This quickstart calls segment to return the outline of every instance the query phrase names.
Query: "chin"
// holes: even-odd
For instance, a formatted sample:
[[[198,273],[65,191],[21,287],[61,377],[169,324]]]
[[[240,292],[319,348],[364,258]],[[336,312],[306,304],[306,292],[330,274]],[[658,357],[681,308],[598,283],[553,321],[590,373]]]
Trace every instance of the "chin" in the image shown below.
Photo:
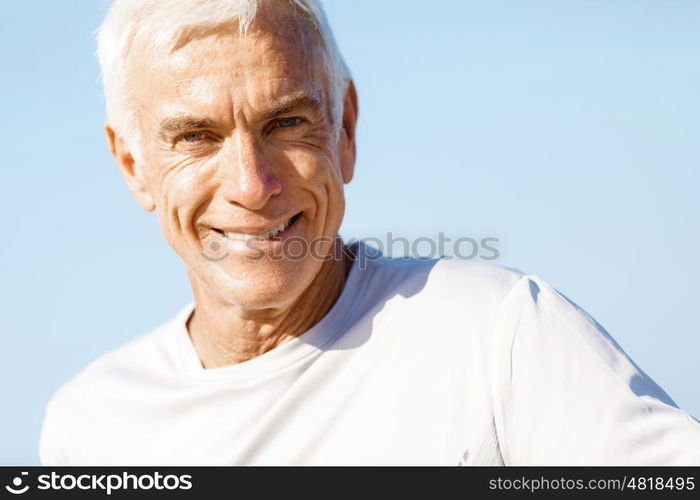
[[[273,261],[266,258],[258,261],[241,263],[229,261],[208,271],[211,278],[206,281],[216,289],[216,294],[225,300],[240,307],[250,309],[258,309],[280,307],[295,301],[311,283],[320,269],[322,262],[311,259],[296,261],[287,260]]]

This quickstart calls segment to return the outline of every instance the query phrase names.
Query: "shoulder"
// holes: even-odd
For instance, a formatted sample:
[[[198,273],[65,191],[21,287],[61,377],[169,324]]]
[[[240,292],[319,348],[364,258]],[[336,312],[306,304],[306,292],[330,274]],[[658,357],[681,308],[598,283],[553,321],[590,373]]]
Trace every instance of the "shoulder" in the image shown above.
[[[493,302],[497,302],[503,299],[526,275],[520,270],[478,261],[442,258],[437,261],[431,274],[430,285],[449,294],[457,293],[471,297],[484,297]]]
[[[70,460],[66,443],[72,447],[80,448],[78,436],[85,435],[99,413],[108,406],[106,402],[128,396],[134,386],[149,382],[157,382],[165,376],[177,362],[175,358],[176,352],[172,345],[173,330],[177,317],[96,358],[61,386],[52,396],[46,406],[41,432],[40,445],[40,456],[42,464],[52,465],[68,464]],[[186,308],[178,312],[178,317],[182,315]]]
[[[517,284],[528,277],[520,270],[483,262],[450,258],[442,258],[430,260],[410,259],[385,259],[379,263],[382,272],[391,276],[405,288],[408,282],[410,291],[414,291],[417,299],[429,301],[432,308],[447,309],[456,309],[463,312],[472,311],[481,313],[490,312],[508,296]]]
[[[163,370],[172,355],[171,343],[174,324],[174,319],[160,325],[149,332],[141,334],[124,344],[101,355],[95,359],[68,381],[58,390],[50,401],[49,406],[57,406],[66,400],[73,400],[83,395],[97,391],[103,392],[105,388],[127,380],[142,380]]]
[[[399,322],[401,327],[394,327],[396,331],[408,328],[430,331],[433,340],[463,342],[462,337],[476,339],[487,334],[489,325],[501,312],[501,304],[510,296],[522,289],[527,290],[528,276],[518,270],[480,261],[444,258],[439,259],[389,258],[383,256],[368,263],[366,278],[362,280],[361,299],[380,304],[390,304],[385,310],[387,314],[391,313],[394,322]]]

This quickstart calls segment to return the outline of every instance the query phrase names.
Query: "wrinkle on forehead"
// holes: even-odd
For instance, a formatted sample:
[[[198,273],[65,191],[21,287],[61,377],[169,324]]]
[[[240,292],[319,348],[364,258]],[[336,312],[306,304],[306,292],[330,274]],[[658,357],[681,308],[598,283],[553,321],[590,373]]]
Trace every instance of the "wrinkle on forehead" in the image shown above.
[[[313,76],[309,74],[314,68],[313,53],[307,48],[308,41],[292,44],[283,36],[277,33],[266,32],[247,36],[246,44],[232,43],[232,37],[240,37],[236,34],[214,34],[199,40],[190,42],[181,49],[162,61],[163,70],[172,75],[171,81],[177,90],[197,90],[198,80],[209,78],[219,72],[246,71],[253,67],[260,68],[269,68],[280,76],[295,78]],[[247,50],[239,50],[244,46]]]
[[[254,107],[256,101],[263,106],[267,105],[265,101],[281,98],[286,94],[302,91],[314,94],[322,103],[324,99],[324,81],[319,76],[319,68],[309,52],[299,45],[289,45],[285,37],[273,33],[265,32],[248,35],[246,41],[231,39],[239,35],[218,36],[191,42],[170,59],[178,59],[168,64],[169,69],[163,74],[171,75],[168,84],[173,95],[203,103],[213,103],[233,90],[229,85],[241,85],[237,91],[249,95],[248,103]]]
[[[260,41],[273,39],[279,43],[279,48],[292,47],[303,52],[307,58],[313,55],[321,56],[323,54],[313,54],[314,48],[322,48],[323,40],[318,30],[310,19],[296,7],[289,2],[275,3],[274,8],[271,2],[263,2],[258,9],[258,14],[246,31],[242,32],[239,28],[239,23],[235,21],[230,23],[216,26],[209,26],[195,27],[184,30],[166,57],[174,56],[178,51],[192,42],[204,38],[214,37],[219,38],[228,36],[247,37],[252,37]]]
[[[330,81],[325,70],[322,49],[319,36],[300,15],[274,12],[261,12],[246,34],[240,33],[236,23],[200,31],[165,57],[154,52],[147,53],[135,67],[133,85],[139,88],[136,106],[152,108],[159,95],[166,94],[171,102],[164,102],[165,108],[178,107],[177,100],[183,98],[190,102],[213,103],[230,91],[225,86],[230,84],[232,78],[240,78],[240,83],[246,86],[258,81],[262,84],[267,98],[280,97],[274,94],[299,90],[302,86],[311,87],[305,90],[320,92],[324,101],[328,117],[332,122],[330,99]],[[255,80],[246,79],[252,67],[259,71],[269,67],[265,83],[257,78],[265,72],[254,73]]]
[[[318,100],[323,101],[322,87],[314,76],[314,68],[303,54],[288,52],[295,49],[282,46],[279,41],[267,36],[241,43],[225,39],[197,41],[177,54],[183,57],[180,68],[172,68],[163,73],[172,77],[165,81],[167,88],[163,88],[168,102],[164,103],[166,107],[191,104],[197,106],[211,106],[212,110],[237,95],[239,105],[243,104],[251,110],[262,111],[271,103],[283,97],[303,91],[317,96]],[[233,58],[229,54],[235,50],[239,51]]]

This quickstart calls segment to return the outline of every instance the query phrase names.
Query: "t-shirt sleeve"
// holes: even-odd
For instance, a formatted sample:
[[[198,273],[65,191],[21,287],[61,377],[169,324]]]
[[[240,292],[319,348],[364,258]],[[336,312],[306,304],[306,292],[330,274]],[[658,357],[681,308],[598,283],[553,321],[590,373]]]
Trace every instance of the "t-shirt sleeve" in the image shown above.
[[[39,444],[39,456],[41,465],[46,466],[52,466],[69,465],[62,445],[63,439],[61,428],[60,421],[53,408],[53,399],[47,406],[41,428]]]
[[[492,323],[495,347],[492,361],[495,421],[499,444],[505,465],[700,465],[700,423],[679,408],[660,387],[635,365],[604,329],[582,310],[536,276],[524,276],[507,295],[499,307]]]

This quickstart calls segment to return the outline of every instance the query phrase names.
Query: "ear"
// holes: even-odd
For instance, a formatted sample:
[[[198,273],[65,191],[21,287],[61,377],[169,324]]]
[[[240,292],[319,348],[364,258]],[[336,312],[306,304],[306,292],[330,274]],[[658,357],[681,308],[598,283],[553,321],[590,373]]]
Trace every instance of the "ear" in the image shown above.
[[[358,115],[358,100],[354,83],[351,79],[348,84],[346,93],[344,97],[344,104],[342,120],[342,128],[340,141],[341,153],[341,170],[344,183],[349,183],[352,179],[354,172],[354,168],[356,156],[356,126]]]
[[[124,177],[129,190],[136,199],[138,203],[144,210],[149,212],[155,210],[155,204],[147,184],[143,170],[144,166],[135,160],[126,143],[121,136],[117,134],[109,124],[105,124],[105,128],[109,149],[112,154]]]

